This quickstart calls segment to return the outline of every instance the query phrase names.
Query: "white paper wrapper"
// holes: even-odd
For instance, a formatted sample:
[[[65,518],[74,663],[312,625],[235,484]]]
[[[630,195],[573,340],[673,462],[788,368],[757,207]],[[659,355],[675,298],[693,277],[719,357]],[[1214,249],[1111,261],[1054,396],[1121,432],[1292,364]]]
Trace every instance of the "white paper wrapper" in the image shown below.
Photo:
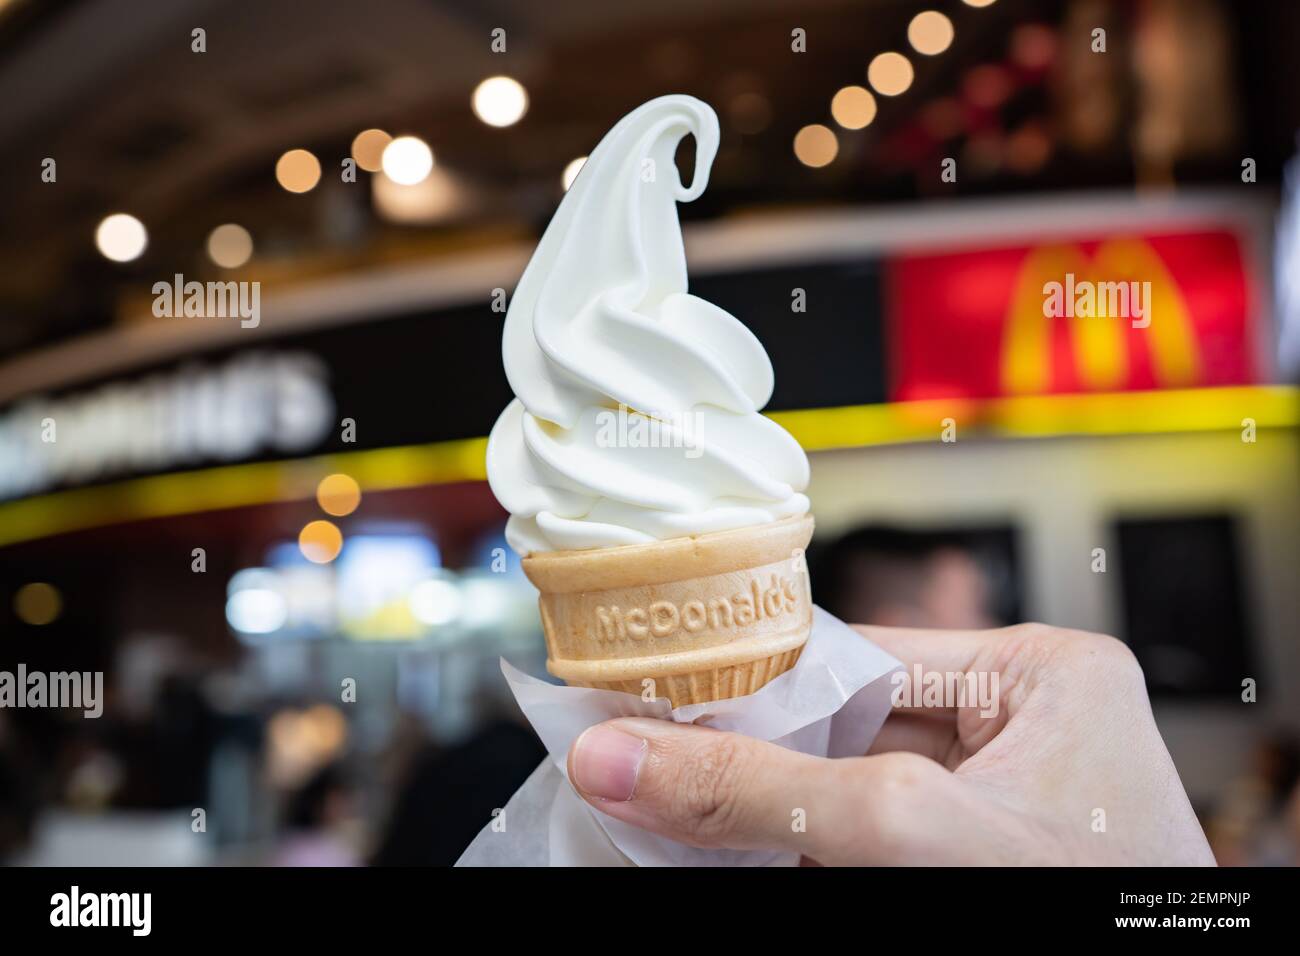
[[[618,821],[589,807],[574,791],[565,774],[569,746],[587,727],[618,716],[647,716],[703,725],[767,740],[804,753],[833,757],[864,755],[888,713],[892,688],[888,675],[901,666],[899,662],[827,612],[816,607],[811,636],[796,666],[749,696],[670,709],[666,700],[647,702],[634,695],[614,691],[552,685],[523,673],[502,660],[502,669],[519,704],[549,753],[547,758],[508,802],[500,818],[484,827],[459,860],[457,866],[753,866],[798,864],[796,854],[760,851],[707,850],[686,846]]]

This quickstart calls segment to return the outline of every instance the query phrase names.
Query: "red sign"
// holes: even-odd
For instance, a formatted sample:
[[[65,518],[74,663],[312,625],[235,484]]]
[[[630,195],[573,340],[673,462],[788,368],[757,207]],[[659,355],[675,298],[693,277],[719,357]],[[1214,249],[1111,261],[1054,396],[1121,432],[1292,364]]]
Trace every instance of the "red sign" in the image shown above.
[[[1227,230],[1172,234],[1124,235],[975,251],[901,256],[887,262],[890,398],[899,400],[1236,385],[1256,382],[1248,282],[1238,237]]]

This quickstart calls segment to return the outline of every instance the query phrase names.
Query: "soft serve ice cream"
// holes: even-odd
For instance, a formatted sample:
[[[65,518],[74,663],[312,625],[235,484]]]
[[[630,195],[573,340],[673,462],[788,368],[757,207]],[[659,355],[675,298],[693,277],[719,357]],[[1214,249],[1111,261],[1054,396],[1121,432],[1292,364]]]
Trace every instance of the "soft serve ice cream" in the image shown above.
[[[695,199],[704,191],[719,139],[718,119],[707,103],[677,94],[652,100],[623,118],[595,148],[560,205],[516,288],[506,319],[502,352],[506,373],[516,397],[500,416],[490,435],[486,463],[492,491],[511,515],[505,534],[518,553],[607,548],[752,526],[807,513],[808,460],[793,437],[759,412],[771,396],[774,372],[764,349],[748,329],[727,312],[687,292],[687,271],[676,203]],[[696,161],[689,188],[682,185],[673,155],[688,132],[696,139]]]

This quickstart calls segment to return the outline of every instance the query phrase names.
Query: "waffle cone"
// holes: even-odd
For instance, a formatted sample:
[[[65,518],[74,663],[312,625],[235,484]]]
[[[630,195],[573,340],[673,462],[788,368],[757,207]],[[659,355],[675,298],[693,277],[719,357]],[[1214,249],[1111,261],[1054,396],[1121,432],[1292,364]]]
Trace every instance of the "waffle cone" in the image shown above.
[[[548,651],[548,670],[571,685],[617,690],[642,695],[648,690],[676,706],[747,695],[795,665],[812,628],[812,601],[803,553],[813,533],[813,517],[800,516],[752,527],[615,548],[535,553],[523,559],[523,570],[540,592],[539,603]]]

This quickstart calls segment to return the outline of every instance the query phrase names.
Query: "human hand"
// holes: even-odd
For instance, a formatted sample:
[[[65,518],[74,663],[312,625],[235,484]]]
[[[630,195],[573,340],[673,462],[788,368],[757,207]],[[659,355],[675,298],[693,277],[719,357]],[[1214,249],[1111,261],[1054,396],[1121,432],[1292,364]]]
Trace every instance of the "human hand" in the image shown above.
[[[817,758],[744,736],[647,718],[619,718],[588,729],[569,753],[569,776],[581,796],[603,813],[681,842],[702,847],[787,850],[826,865],[1214,865],[1211,852],[1152,717],[1141,669],[1126,646],[1110,637],[1031,624],[991,631],[965,632],[863,627],[856,628],[903,663],[910,678],[916,663],[924,672],[997,674],[997,713],[976,703],[946,708],[896,706],[865,757],[838,759]],[[802,809],[804,829],[791,825]]]

